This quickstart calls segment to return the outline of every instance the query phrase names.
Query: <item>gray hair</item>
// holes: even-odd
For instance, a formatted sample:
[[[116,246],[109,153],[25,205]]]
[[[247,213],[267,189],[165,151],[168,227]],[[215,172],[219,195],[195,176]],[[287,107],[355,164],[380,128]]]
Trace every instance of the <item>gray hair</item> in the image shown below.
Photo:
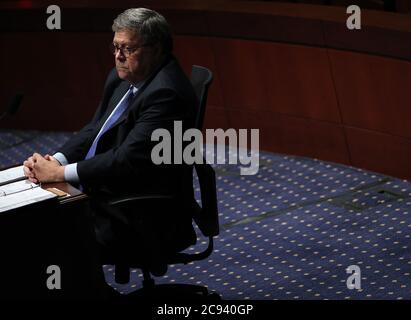
[[[113,32],[118,32],[127,29],[136,30],[139,34],[140,38],[142,39],[143,45],[150,46],[159,43],[161,46],[163,53],[171,53],[173,48],[173,42],[169,25],[163,16],[155,11],[145,8],[131,8],[118,15],[116,19],[113,22],[112,28]]]

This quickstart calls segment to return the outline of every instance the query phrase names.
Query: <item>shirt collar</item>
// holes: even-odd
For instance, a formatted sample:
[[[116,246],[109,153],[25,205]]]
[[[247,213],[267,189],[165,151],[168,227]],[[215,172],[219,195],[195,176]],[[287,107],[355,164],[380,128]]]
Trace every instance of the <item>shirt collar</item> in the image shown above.
[[[140,87],[142,86],[143,82],[144,81],[142,81],[138,82],[138,83],[134,85],[135,84],[130,84],[130,88],[128,89],[132,89],[134,95],[135,94],[136,94]]]

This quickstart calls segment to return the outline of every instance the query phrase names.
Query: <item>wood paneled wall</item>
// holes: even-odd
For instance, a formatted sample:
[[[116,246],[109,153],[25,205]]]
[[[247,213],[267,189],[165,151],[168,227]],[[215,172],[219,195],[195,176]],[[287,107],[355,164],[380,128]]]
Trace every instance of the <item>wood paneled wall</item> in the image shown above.
[[[193,64],[203,65],[214,71],[214,81],[210,89],[205,124],[206,128],[260,128],[260,148],[269,151],[313,157],[360,167],[400,177],[411,179],[411,110],[410,106],[411,96],[411,20],[389,13],[364,12],[362,31],[348,31],[345,27],[346,12],[339,8],[273,3],[249,2],[234,5],[228,1],[190,1],[180,4],[162,1],[149,1],[150,6],[162,12],[173,27],[175,35],[175,53],[188,75]],[[107,0],[97,9],[83,8],[78,4],[67,9],[62,31],[48,31],[35,23],[37,17],[45,17],[38,6],[24,11],[11,7],[0,9],[0,68],[2,76],[0,101],[3,106],[16,90],[26,93],[21,112],[10,121],[1,123],[2,128],[54,130],[78,130],[90,119],[99,101],[106,75],[113,65],[113,58],[107,49],[113,34],[108,30],[112,19],[124,8],[111,9]],[[10,25],[13,14],[30,22],[23,25]]]

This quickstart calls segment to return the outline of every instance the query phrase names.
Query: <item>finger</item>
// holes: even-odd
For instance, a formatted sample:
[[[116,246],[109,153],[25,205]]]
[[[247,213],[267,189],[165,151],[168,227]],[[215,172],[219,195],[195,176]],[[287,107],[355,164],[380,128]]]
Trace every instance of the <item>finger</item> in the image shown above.
[[[28,160],[27,160],[23,162],[23,165],[24,167],[29,169],[30,171],[33,167],[33,162]]]
[[[27,167],[23,167],[24,175],[29,178],[34,178],[35,176],[34,172],[32,171],[33,170]]]
[[[25,167],[24,168],[24,175],[28,177],[33,176],[34,176],[34,174],[29,168]]]
[[[42,162],[46,161],[41,155],[37,154],[36,155],[34,158],[34,165],[41,163],[44,163]]]
[[[36,162],[35,158],[32,156],[28,158],[27,161],[31,163],[32,163]]]
[[[41,154],[37,153],[34,153],[33,156],[34,161],[35,161],[39,160],[43,158]]]
[[[39,183],[38,179],[34,178],[31,178],[30,176],[29,181],[30,181],[37,184],[38,183]]]
[[[27,177],[29,177],[31,172],[30,173],[30,169],[26,166],[23,167],[24,175]]]
[[[49,161],[53,161],[56,162],[60,164],[57,159],[52,156],[47,154],[47,155],[44,156],[45,159]]]

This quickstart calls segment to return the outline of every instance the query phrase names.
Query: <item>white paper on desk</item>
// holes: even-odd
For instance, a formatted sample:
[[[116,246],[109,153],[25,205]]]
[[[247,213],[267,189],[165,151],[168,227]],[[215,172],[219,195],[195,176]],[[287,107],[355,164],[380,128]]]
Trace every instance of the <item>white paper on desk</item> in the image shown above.
[[[1,171],[0,172],[0,185],[3,184],[21,179],[25,179],[25,177],[23,169],[23,165],[20,166],[16,167],[15,167]]]
[[[11,194],[27,190],[38,187],[41,185],[33,183],[26,179],[24,180],[19,181],[12,183],[10,183],[6,185],[0,186],[0,197],[5,196],[7,196]]]
[[[58,196],[53,193],[43,189],[40,186],[35,188],[15,193],[5,196],[0,197],[0,212],[2,212],[34,203],[42,201],[48,199],[53,198]]]

